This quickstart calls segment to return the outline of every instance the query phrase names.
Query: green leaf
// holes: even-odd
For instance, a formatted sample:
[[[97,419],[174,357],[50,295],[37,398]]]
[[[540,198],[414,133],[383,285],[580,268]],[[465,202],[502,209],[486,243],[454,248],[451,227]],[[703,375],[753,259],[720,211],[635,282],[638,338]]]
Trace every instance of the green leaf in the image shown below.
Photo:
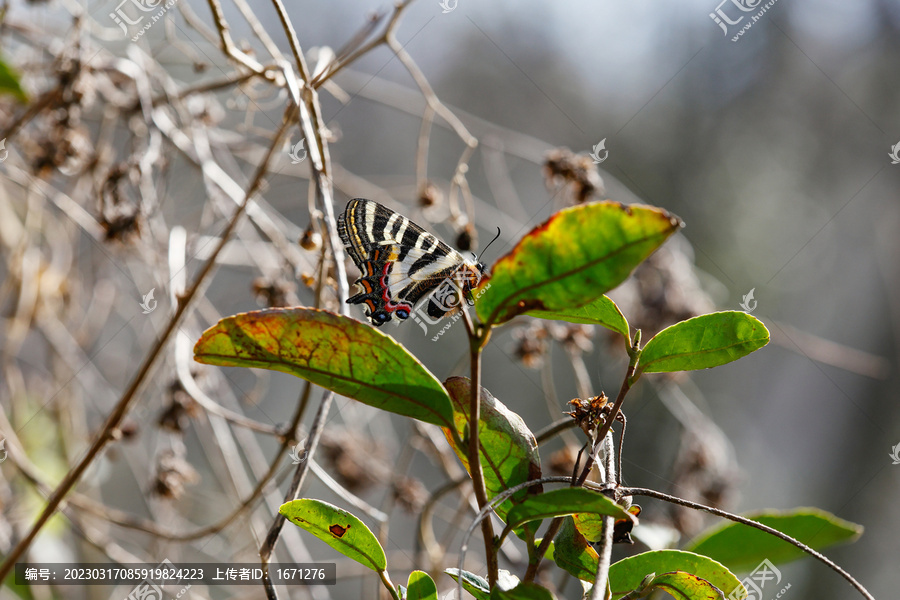
[[[673,597],[680,600],[721,600],[725,599],[724,592],[706,580],[693,574],[679,571],[655,575],[645,586],[645,590],[662,589]]]
[[[409,577],[406,595],[406,600],[438,600],[438,591],[435,583],[429,575],[422,571],[413,571]]]
[[[691,551],[711,557],[737,572],[753,571],[765,558],[774,564],[785,563],[808,555],[789,543],[757,529],[736,522],[728,522],[703,533],[687,546]],[[788,535],[817,550],[840,543],[853,541],[859,537],[863,530],[862,526],[839,518],[832,514],[816,508],[800,508],[790,512],[765,511],[748,514],[747,517]]]
[[[374,407],[441,426],[446,426],[453,422],[453,412],[446,391],[431,373],[401,345],[388,336],[356,320],[326,311],[306,308],[257,310],[228,317],[203,333],[194,349],[194,359],[202,363],[224,366],[258,367],[293,374],[320,386]]]
[[[714,367],[734,361],[766,345],[769,340],[769,333],[764,324],[751,315],[738,311],[723,311],[699,316],[675,324],[661,331],[648,342],[642,350],[637,370],[645,373],[695,370]]]
[[[478,600],[490,600],[490,592],[489,585],[487,580],[473,573],[467,571],[463,571],[460,577],[458,569],[453,568],[449,568],[444,571],[456,581],[462,580],[462,587]]]
[[[22,102],[27,102],[27,95],[20,84],[20,76],[0,57],[0,93],[6,93],[12,95]]]
[[[482,322],[490,325],[502,323],[519,314],[535,310],[555,312],[584,306],[620,284],[636,267],[682,225],[679,219],[660,209],[641,205],[626,206],[610,201],[584,204],[562,210],[524,236],[510,253],[500,258],[492,268],[492,275],[483,279],[476,291],[476,311]]]
[[[630,340],[630,331],[628,322],[614,301],[604,295],[582,307],[556,311],[535,310],[526,313],[530,316],[550,320],[556,320],[579,324],[600,325],[624,336],[626,340]]]
[[[506,518],[508,528],[512,529],[530,521],[577,513],[587,513],[612,516],[618,519],[635,519],[630,513],[603,494],[583,488],[575,488],[569,487],[554,490],[535,496],[530,496],[510,510]]]
[[[342,554],[373,570],[381,572],[386,569],[386,558],[383,549],[375,536],[362,521],[347,511],[325,502],[313,499],[298,499],[281,505],[279,512],[293,523],[314,535]]]
[[[530,583],[521,583],[510,590],[503,591],[498,587],[494,588],[490,595],[490,600],[556,600],[556,597],[548,590],[536,584]]]
[[[481,392],[481,421],[479,427],[479,446],[487,496],[491,498],[511,487],[541,477],[541,468],[536,439],[519,415],[510,410],[482,387]],[[466,434],[470,402],[471,381],[464,377],[451,377],[444,382],[453,403],[455,425],[461,439],[467,441]],[[511,507],[529,494],[541,493],[541,485],[536,485],[521,491],[495,508],[498,515],[503,519]],[[467,471],[469,467],[467,447],[457,447],[450,431],[445,428],[443,432]]]
[[[613,593],[613,597],[617,598],[639,587],[646,576],[652,573],[658,574],[679,571],[689,573],[705,580],[727,595],[741,585],[740,581],[723,565],[705,556],[678,550],[660,550],[647,552],[623,559],[612,565],[609,572],[610,587]]]
[[[582,581],[594,582],[598,566],[599,558],[597,553],[577,530],[571,517],[565,517],[562,525],[547,555],[562,569]]]

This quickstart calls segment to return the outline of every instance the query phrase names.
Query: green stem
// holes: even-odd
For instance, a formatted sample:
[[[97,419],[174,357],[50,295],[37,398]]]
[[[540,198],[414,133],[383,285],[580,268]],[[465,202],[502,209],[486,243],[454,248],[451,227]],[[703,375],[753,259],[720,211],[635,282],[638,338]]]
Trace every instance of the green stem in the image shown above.
[[[490,335],[490,328],[484,328],[478,331],[471,321],[467,311],[462,310],[469,335],[470,347],[471,377],[467,454],[474,491],[479,510],[483,509],[488,503],[480,456],[479,423],[480,425],[481,353]],[[497,554],[494,547],[494,532],[489,514],[481,522],[482,535],[484,539],[489,584],[492,589],[496,585],[498,573],[498,565]]]
[[[388,575],[387,571],[379,571],[379,576],[381,580],[385,586],[388,590],[394,600],[401,600],[399,593],[391,581]]]

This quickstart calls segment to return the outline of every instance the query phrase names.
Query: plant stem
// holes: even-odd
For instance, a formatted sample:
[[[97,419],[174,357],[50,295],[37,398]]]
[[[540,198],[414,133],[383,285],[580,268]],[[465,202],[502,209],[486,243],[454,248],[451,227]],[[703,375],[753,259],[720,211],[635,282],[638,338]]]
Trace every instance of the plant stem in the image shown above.
[[[301,462],[295,470],[291,484],[285,496],[284,503],[295,499],[303,483],[310,464],[320,440],[334,396],[334,392],[326,392],[323,396],[310,431],[307,459]],[[278,596],[269,576],[268,568],[270,559],[279,538],[286,518],[280,512],[275,516],[259,552],[263,573],[263,586],[268,600],[276,600]]]
[[[467,312],[463,309],[470,343],[471,381],[468,432],[468,442],[467,446],[469,467],[476,499],[479,509],[483,509],[488,503],[480,457],[479,423],[480,425],[481,353],[489,335],[489,328],[481,332],[476,331]],[[494,533],[490,515],[481,521],[482,535],[484,539],[489,584],[492,589],[496,583],[498,574],[498,566],[497,555],[494,549]]]
[[[401,600],[401,599],[397,590],[391,581],[386,571],[379,571],[379,575],[381,580],[390,593],[392,598],[395,600]]]
[[[640,341],[641,337],[640,330],[636,330],[634,340],[629,352],[629,366],[627,370],[621,387],[613,408],[595,438],[597,440],[605,440],[618,414],[627,393],[636,380],[634,376],[640,355]],[[530,582],[534,580],[541,562],[553,539],[557,533],[563,521],[563,517],[555,517],[551,523],[526,571],[524,582]],[[593,465],[593,457],[597,454],[593,447],[591,453],[580,476],[572,483],[572,487],[579,487],[583,485],[589,475]],[[609,482],[615,484],[615,478]]]
[[[598,552],[599,558],[594,585],[591,592],[590,600],[601,600],[605,597],[608,584],[609,570],[611,563],[611,559],[615,521],[613,517],[605,516],[601,519],[603,524],[602,535]],[[615,465],[614,446],[611,434],[607,434],[602,440],[605,447],[604,474],[604,482],[614,484],[617,480]]]
[[[604,441],[618,415],[626,395],[637,379],[635,376],[636,367],[640,357],[640,351],[639,347],[641,336],[640,330],[637,330],[631,350],[629,353],[630,357],[629,365],[624,378],[617,397],[612,409],[609,415],[595,437],[598,444]],[[593,456],[596,456],[596,452],[593,447],[591,454],[576,484],[573,485],[581,486],[588,477],[593,466]]]
[[[563,521],[563,517],[555,517],[548,528],[538,548],[532,557],[530,556],[529,564],[524,577],[524,582],[532,582],[536,576],[539,567],[548,549],[550,544],[557,533]]]
[[[114,433],[128,412],[173,334],[178,330],[184,316],[193,306],[193,302],[202,295],[200,291],[213,271],[219,256],[262,183],[275,150],[281,147],[283,136],[288,126],[288,119],[285,117],[240,204],[222,233],[218,243],[191,286],[178,300],[174,313],[141,365],[137,373],[107,418],[101,430],[94,438],[89,448],[81,459],[66,475],[51,495],[41,513],[29,531],[8,554],[0,566],[0,582],[4,580],[70,491],[107,444],[115,439]]]

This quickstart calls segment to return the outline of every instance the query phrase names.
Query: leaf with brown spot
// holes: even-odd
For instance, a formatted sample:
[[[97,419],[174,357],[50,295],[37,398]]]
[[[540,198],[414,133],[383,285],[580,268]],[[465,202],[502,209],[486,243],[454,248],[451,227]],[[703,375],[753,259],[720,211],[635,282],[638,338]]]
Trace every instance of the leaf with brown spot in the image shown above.
[[[382,572],[386,570],[386,559],[383,549],[375,536],[363,522],[349,512],[325,502],[313,499],[298,499],[282,505],[279,510],[288,520],[312,534],[346,556],[375,571]]]
[[[289,373],[308,380],[322,387],[380,409],[445,427],[453,422],[453,413],[447,392],[436,378],[412,355],[391,337],[359,321],[323,310],[304,308],[278,308],[238,314],[223,319],[202,334],[194,349],[194,357],[198,362],[222,366],[256,367]]]

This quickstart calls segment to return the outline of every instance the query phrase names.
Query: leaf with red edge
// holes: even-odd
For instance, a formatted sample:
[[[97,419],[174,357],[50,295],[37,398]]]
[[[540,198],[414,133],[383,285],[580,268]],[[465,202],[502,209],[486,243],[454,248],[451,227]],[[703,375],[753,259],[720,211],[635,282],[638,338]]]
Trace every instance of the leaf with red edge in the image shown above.
[[[474,293],[477,314],[484,323],[492,325],[504,322],[521,313],[538,310],[557,312],[584,306],[620,284],[632,271],[682,225],[680,219],[659,208],[639,205],[628,206],[607,201],[580,205],[562,210],[524,236],[513,249],[493,266],[491,276],[483,279]]]

